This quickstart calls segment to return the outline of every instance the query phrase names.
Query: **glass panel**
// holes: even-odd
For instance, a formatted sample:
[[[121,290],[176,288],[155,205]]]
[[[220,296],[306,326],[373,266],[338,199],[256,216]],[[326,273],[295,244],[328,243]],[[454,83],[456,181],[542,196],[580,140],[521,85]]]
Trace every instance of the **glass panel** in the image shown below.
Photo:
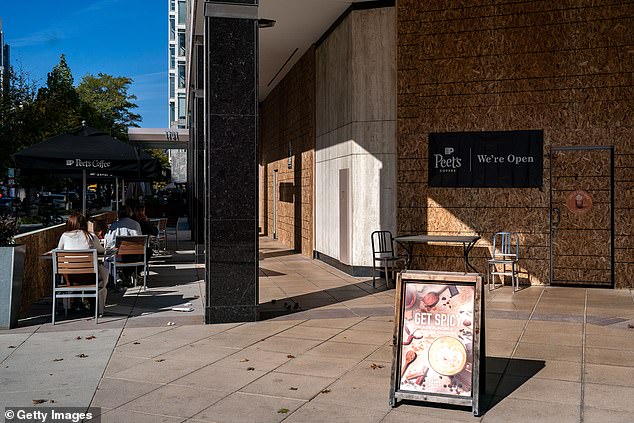
[[[176,29],[175,28],[175,18],[172,16],[171,15],[169,19],[170,21],[170,40],[175,40]]]
[[[169,94],[170,98],[175,98],[175,79],[174,75],[170,75],[169,80],[170,87],[169,90]]]
[[[179,64],[178,67],[178,88],[185,88],[185,65],[183,64]]]
[[[185,51],[186,53],[185,46],[185,32],[183,31],[179,31],[178,34],[178,44],[179,50],[178,55],[181,56],[185,56]]]
[[[175,67],[175,46],[170,46],[170,69],[174,69]]]
[[[176,119],[175,118],[175,103],[171,102],[170,103],[170,128],[173,124],[174,125]]]
[[[170,9],[171,11],[175,11],[175,4],[176,0],[170,0]]]
[[[180,119],[185,119],[186,115],[186,96],[182,94],[179,94],[178,99],[178,110],[179,124],[183,124],[186,122],[181,122]]]
[[[186,2],[182,0],[179,0],[178,9],[178,23],[181,24],[185,24],[187,11],[186,4]]]

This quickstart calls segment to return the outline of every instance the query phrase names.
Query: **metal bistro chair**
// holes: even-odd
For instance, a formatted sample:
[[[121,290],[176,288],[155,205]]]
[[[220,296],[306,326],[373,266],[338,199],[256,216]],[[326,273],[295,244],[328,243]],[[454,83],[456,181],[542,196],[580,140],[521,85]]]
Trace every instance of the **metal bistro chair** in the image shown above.
[[[159,235],[160,231],[155,235],[150,235],[149,238],[149,244],[151,249],[155,252],[159,252],[160,250]],[[151,218],[150,220],[149,218],[149,223],[157,228],[158,231],[160,220],[159,218]]]
[[[511,276],[512,285],[514,292],[519,290],[519,267],[518,263],[519,257],[519,237],[517,233],[505,232],[497,232],[493,238],[493,244],[492,259],[488,260],[487,271],[487,279],[489,287],[489,291],[496,288],[495,277],[497,275],[501,276],[501,286],[504,286],[505,276]],[[502,270],[497,270],[501,264]],[[506,268],[510,265],[510,271]]]
[[[163,252],[167,250],[167,230],[168,218],[160,218],[157,225],[158,233],[156,237],[157,251],[163,251]],[[163,246],[161,249],[161,245]]]
[[[52,251],[53,267],[53,289],[52,324],[55,325],[56,307],[56,303],[59,298],[65,299],[70,298],[95,298],[95,322],[98,323],[99,300],[99,277],[97,257],[97,252],[95,249],[81,250],[62,250],[56,249]],[[86,283],[71,285],[71,275],[81,275],[86,278]],[[64,311],[68,312],[66,306]],[[92,276],[94,273],[94,283]]]
[[[404,259],[396,256],[394,250],[392,233],[389,231],[374,231],[371,235],[373,255],[372,266],[373,264],[373,289],[375,285],[376,276],[375,275],[378,266],[380,272],[382,268],[385,272],[386,284],[389,288],[389,271],[395,272],[397,268],[397,263],[404,263]]]
[[[141,236],[117,236],[115,243],[116,250],[116,254],[112,263],[114,270],[113,276],[117,278],[117,269],[122,268],[133,267],[137,269],[141,266],[143,274],[143,289],[147,289],[148,258],[147,254],[148,236],[144,235]],[[134,277],[134,285],[136,288],[138,278]],[[131,261],[126,261],[128,259]]]

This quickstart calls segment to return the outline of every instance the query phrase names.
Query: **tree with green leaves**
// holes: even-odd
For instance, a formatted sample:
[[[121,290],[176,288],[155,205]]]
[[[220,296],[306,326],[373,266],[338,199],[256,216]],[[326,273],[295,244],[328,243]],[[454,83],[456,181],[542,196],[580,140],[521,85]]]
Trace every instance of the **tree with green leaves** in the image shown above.
[[[38,89],[25,72],[9,69],[6,78],[9,82],[7,88],[0,90],[0,178],[6,174],[6,168],[11,166],[11,155],[20,150],[50,137],[79,127],[84,120],[87,125],[97,128],[120,139],[127,140],[127,127],[138,125],[142,117],[132,111],[138,106],[133,102],[137,98],[128,92],[132,79],[125,77],[116,77],[101,73],[96,76],[88,74],[84,77],[78,87],[74,87],[74,77],[63,53],[59,61],[47,75],[46,84]]]
[[[10,155],[22,148],[31,144],[38,139],[38,132],[35,125],[36,117],[34,110],[37,89],[35,84],[24,70],[11,67],[5,71],[4,78],[7,82],[0,95],[0,178],[6,174],[6,168],[11,166]]]
[[[100,72],[96,77],[90,74],[85,75],[77,88],[77,92],[83,104],[82,114],[89,125],[103,130],[120,139],[127,139],[127,127],[138,127],[137,122],[142,121],[141,116],[130,111],[138,106],[132,101],[136,100],[136,96],[128,93],[129,86],[133,82],[131,78],[125,77],[116,77]]]
[[[74,86],[74,79],[71,71],[66,61],[65,55],[62,53],[59,63],[53,67],[52,71],[48,73],[46,85],[38,90],[37,97],[35,105],[39,120],[41,131],[41,140],[76,127],[80,126],[83,119],[81,115],[82,105],[80,98]]]

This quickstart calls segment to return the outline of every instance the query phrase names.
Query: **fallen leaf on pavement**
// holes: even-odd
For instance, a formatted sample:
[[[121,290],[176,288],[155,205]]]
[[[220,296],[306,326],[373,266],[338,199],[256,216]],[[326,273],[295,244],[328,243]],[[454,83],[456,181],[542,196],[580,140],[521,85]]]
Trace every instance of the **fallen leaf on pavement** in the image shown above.
[[[321,393],[326,394],[332,391],[329,389],[325,389],[321,391]]]
[[[296,391],[299,389],[296,387],[290,387],[289,390]]]
[[[156,359],[155,362],[161,362],[165,361],[165,359]]]
[[[76,340],[80,340],[83,338],[81,336],[77,336],[76,339]]]
[[[17,347],[11,345],[7,347],[9,348],[12,349],[10,348],[15,348]]]
[[[49,401],[45,399],[33,399],[32,402],[34,405],[37,404],[41,404]]]
[[[246,362],[251,361],[249,359],[245,358],[244,358],[239,361],[241,362]]]
[[[291,354],[289,354],[288,353],[287,358],[291,359],[296,357],[295,356]]]
[[[87,340],[91,340],[96,339],[96,337],[92,335],[85,338]]]
[[[375,364],[377,363],[372,363],[370,367],[373,369],[379,369],[384,367],[383,365]]]
[[[277,412],[281,414],[287,414],[290,410],[286,408],[280,408]]]
[[[62,358],[56,358],[52,361],[57,362],[65,360]]]
[[[82,358],[86,358],[89,356],[83,353],[78,355],[75,357]]]
[[[248,366],[247,371],[253,371],[256,369],[253,367],[249,367]]]

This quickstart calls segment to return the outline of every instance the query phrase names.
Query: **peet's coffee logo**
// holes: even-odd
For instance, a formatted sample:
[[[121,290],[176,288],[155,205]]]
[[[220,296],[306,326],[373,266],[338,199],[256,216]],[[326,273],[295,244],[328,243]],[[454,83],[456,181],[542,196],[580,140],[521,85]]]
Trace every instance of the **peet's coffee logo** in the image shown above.
[[[111,162],[103,160],[91,160],[71,159],[67,159],[66,162],[66,166],[72,167],[89,168],[94,168],[105,169],[111,167]]]
[[[459,157],[453,155],[455,149],[451,147],[445,147],[444,150],[444,154],[439,154],[437,153],[433,155],[435,164],[435,168],[438,169],[442,173],[455,173],[462,165],[462,159]]]
[[[429,134],[428,155],[428,182],[431,187],[541,187],[543,179],[543,132],[536,130],[523,131],[465,132],[457,133],[433,133]]]

